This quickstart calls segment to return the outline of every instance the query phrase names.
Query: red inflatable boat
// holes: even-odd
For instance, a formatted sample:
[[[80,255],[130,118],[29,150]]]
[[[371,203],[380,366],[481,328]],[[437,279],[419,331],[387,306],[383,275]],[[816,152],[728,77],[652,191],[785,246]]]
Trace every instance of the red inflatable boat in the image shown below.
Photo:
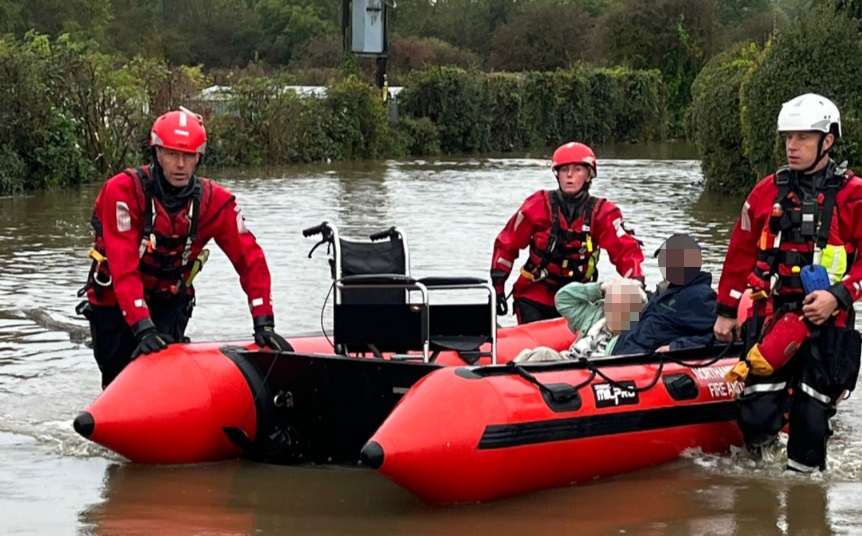
[[[362,461],[421,498],[433,502],[469,502],[493,500],[538,489],[559,487],[674,460],[686,449],[699,448],[706,452],[721,452],[742,441],[737,425],[733,392],[737,385],[728,383],[723,377],[739,357],[721,357],[717,348],[673,354],[678,363],[650,356],[620,356],[593,361],[513,366],[446,368],[427,375],[412,388],[362,449]]]
[[[83,436],[137,463],[188,463],[218,460],[246,455],[251,458],[282,463],[309,461],[319,463],[358,462],[361,448],[407,390],[423,376],[446,365],[467,365],[458,351],[441,351],[432,362],[424,362],[419,355],[413,361],[337,356],[325,337],[289,337],[296,353],[261,351],[253,343],[192,343],[171,345],[167,350],[138,358],[74,421],[74,429]],[[502,329],[497,332],[497,360],[504,363],[514,358],[521,350],[542,345],[562,350],[568,347],[575,338],[561,319]],[[476,362],[490,363],[488,356]]]

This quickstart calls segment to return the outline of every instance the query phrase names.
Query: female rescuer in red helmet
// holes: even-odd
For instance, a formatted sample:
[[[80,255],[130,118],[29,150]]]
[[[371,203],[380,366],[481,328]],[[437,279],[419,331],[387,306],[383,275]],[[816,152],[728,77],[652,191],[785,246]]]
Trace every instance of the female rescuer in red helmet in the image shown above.
[[[292,351],[290,344],[273,330],[274,324],[270,274],[263,251],[246,225],[232,194],[211,180],[195,176],[195,170],[205,152],[207,136],[200,117],[184,109],[166,113],[155,120],[150,139],[154,160],[151,165],[125,170],[109,179],[102,188],[97,198],[91,222],[95,232],[95,243],[90,255],[93,260],[87,283],[79,294],[87,293],[87,301],[79,305],[79,312],[90,320],[95,358],[101,371],[103,388],[111,382],[130,361],[142,354],[158,352],[172,342],[181,342],[194,305],[194,291],[190,281],[200,266],[199,256],[208,241],[213,237],[237,270],[252,316],[256,344],[278,350]]]
[[[567,283],[597,281],[597,265],[601,248],[607,250],[611,261],[622,276],[645,281],[641,266],[644,259],[639,243],[625,228],[619,208],[610,201],[589,195],[590,182],[596,176],[597,162],[593,150],[581,143],[571,142],[559,147],[553,154],[552,167],[558,186],[558,190],[540,190],[528,197],[499,234],[495,242],[491,266],[491,278],[497,294],[497,308],[499,316],[509,313],[504,289],[505,283],[521,250],[529,247],[529,255],[513,288],[514,301],[513,308],[521,324],[560,316],[554,305],[555,293]]]

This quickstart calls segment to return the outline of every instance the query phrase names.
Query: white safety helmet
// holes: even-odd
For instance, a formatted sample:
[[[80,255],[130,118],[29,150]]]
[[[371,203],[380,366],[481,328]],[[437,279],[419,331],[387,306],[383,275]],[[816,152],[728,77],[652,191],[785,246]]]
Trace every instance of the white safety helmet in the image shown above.
[[[819,131],[825,133],[831,133],[839,139],[841,135],[840,113],[836,105],[830,100],[820,95],[812,93],[808,93],[796,97],[784,103],[778,116],[777,127],[778,132],[805,131]]]

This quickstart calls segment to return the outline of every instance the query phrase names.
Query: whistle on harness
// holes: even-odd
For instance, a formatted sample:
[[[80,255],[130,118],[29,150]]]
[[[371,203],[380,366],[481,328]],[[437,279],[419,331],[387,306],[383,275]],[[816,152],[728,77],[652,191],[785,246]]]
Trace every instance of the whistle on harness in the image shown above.
[[[765,290],[759,290],[755,292],[756,291],[752,290],[750,292],[750,297],[752,301],[756,301],[764,299],[765,299],[769,296]]]
[[[95,261],[99,264],[100,264],[106,261],[106,258],[94,248],[93,248],[89,251],[88,255]]]

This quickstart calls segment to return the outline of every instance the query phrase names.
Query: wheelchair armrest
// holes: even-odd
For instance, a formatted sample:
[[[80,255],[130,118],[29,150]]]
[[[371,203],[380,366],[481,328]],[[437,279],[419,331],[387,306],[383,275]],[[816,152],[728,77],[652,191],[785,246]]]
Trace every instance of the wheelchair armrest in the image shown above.
[[[488,282],[486,279],[475,277],[441,277],[433,276],[431,277],[425,277],[417,280],[428,288],[443,287],[460,287],[464,286],[477,287],[487,286]]]
[[[401,274],[360,274],[342,277],[338,282],[343,286],[416,286],[417,280],[409,276]]]

